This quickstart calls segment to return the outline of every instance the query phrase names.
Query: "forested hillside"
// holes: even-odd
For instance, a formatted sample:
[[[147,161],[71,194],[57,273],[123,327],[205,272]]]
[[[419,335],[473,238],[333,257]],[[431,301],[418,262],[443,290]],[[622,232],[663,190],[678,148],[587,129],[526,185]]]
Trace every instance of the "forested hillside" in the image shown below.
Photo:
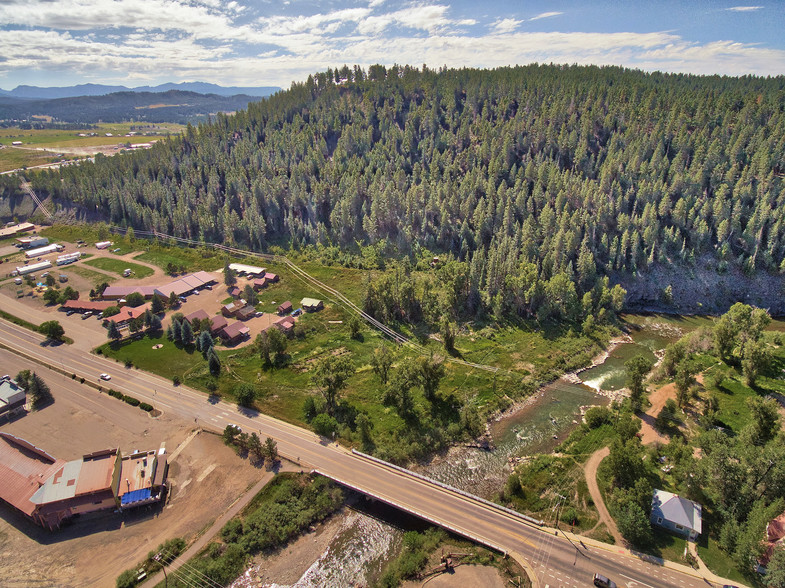
[[[785,79],[705,77],[640,73],[617,68],[532,66],[493,70],[420,70],[408,67],[327,70],[232,117],[223,116],[143,152],[35,176],[35,189],[77,204],[84,213],[101,213],[112,223],[264,249],[270,245],[321,244],[353,249],[373,244],[381,254],[421,256],[422,248],[460,260],[461,295],[472,296],[472,309],[495,307],[498,312],[532,313],[544,301],[557,302],[553,315],[579,315],[581,299],[604,274],[630,274],[660,265],[689,264],[708,254],[721,272],[738,267],[747,273],[785,271],[783,176],[785,169]],[[17,189],[15,180],[2,179],[4,193]]]

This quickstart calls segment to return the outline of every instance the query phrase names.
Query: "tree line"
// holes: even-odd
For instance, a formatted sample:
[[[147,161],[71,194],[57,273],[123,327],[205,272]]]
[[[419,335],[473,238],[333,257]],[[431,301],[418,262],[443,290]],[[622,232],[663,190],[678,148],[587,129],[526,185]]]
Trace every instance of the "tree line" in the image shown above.
[[[375,247],[377,264],[392,256],[417,260],[430,251],[467,265],[471,273],[470,292],[491,309],[526,311],[573,283],[577,297],[593,290],[603,276],[640,271],[658,264],[691,263],[708,254],[721,272],[734,265],[748,272],[785,270],[782,179],[785,168],[785,78],[694,76],[639,72],[613,67],[530,66],[491,70],[385,67],[330,69],[230,116],[220,114],[209,124],[188,127],[182,135],[157,144],[150,150],[34,175],[34,189],[89,218],[196,239],[264,250],[272,246],[336,248],[358,252],[355,263],[369,263],[362,248]],[[0,179],[0,195],[21,194],[15,178]]]

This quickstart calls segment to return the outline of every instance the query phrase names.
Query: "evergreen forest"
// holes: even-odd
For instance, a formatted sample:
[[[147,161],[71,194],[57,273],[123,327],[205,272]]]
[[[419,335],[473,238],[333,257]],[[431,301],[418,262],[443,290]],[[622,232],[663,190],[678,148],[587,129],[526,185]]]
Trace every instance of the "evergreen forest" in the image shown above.
[[[445,280],[457,298],[456,312],[579,319],[587,310],[616,309],[607,276],[633,273],[664,264],[691,264],[708,255],[721,271],[736,267],[747,273],[785,271],[784,179],[785,169],[785,77],[706,77],[639,72],[615,67],[532,65],[492,70],[415,68],[407,66],[329,69],[230,116],[220,115],[148,150],[32,175],[33,188],[81,218],[260,250],[276,247],[338,251],[341,263],[366,267],[394,258],[418,262],[436,255],[449,264]],[[376,315],[417,313],[417,304],[367,300]],[[0,196],[21,195],[17,179],[0,178]]]

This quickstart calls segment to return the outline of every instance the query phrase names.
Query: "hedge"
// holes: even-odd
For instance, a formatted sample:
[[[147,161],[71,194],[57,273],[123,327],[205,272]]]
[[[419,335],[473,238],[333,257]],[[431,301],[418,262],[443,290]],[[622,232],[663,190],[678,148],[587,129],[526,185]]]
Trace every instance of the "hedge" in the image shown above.
[[[123,396],[122,398],[124,402],[125,402],[133,406],[139,406],[141,401],[133,397],[129,396]]]
[[[139,403],[139,408],[147,412],[151,412],[154,408],[153,406],[147,403],[143,402]]]

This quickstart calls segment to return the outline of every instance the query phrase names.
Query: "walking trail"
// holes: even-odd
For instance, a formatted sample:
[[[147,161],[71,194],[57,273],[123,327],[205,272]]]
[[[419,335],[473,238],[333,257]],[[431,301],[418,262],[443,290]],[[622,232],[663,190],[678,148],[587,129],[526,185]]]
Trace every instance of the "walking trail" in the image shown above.
[[[604,458],[608,456],[610,451],[608,447],[604,447],[591,455],[584,466],[584,470],[589,492],[596,507],[599,515],[600,522],[604,523],[613,537],[616,545],[626,545],[617,528],[616,523],[610,515],[607,509],[597,483],[597,472],[599,465]]]

